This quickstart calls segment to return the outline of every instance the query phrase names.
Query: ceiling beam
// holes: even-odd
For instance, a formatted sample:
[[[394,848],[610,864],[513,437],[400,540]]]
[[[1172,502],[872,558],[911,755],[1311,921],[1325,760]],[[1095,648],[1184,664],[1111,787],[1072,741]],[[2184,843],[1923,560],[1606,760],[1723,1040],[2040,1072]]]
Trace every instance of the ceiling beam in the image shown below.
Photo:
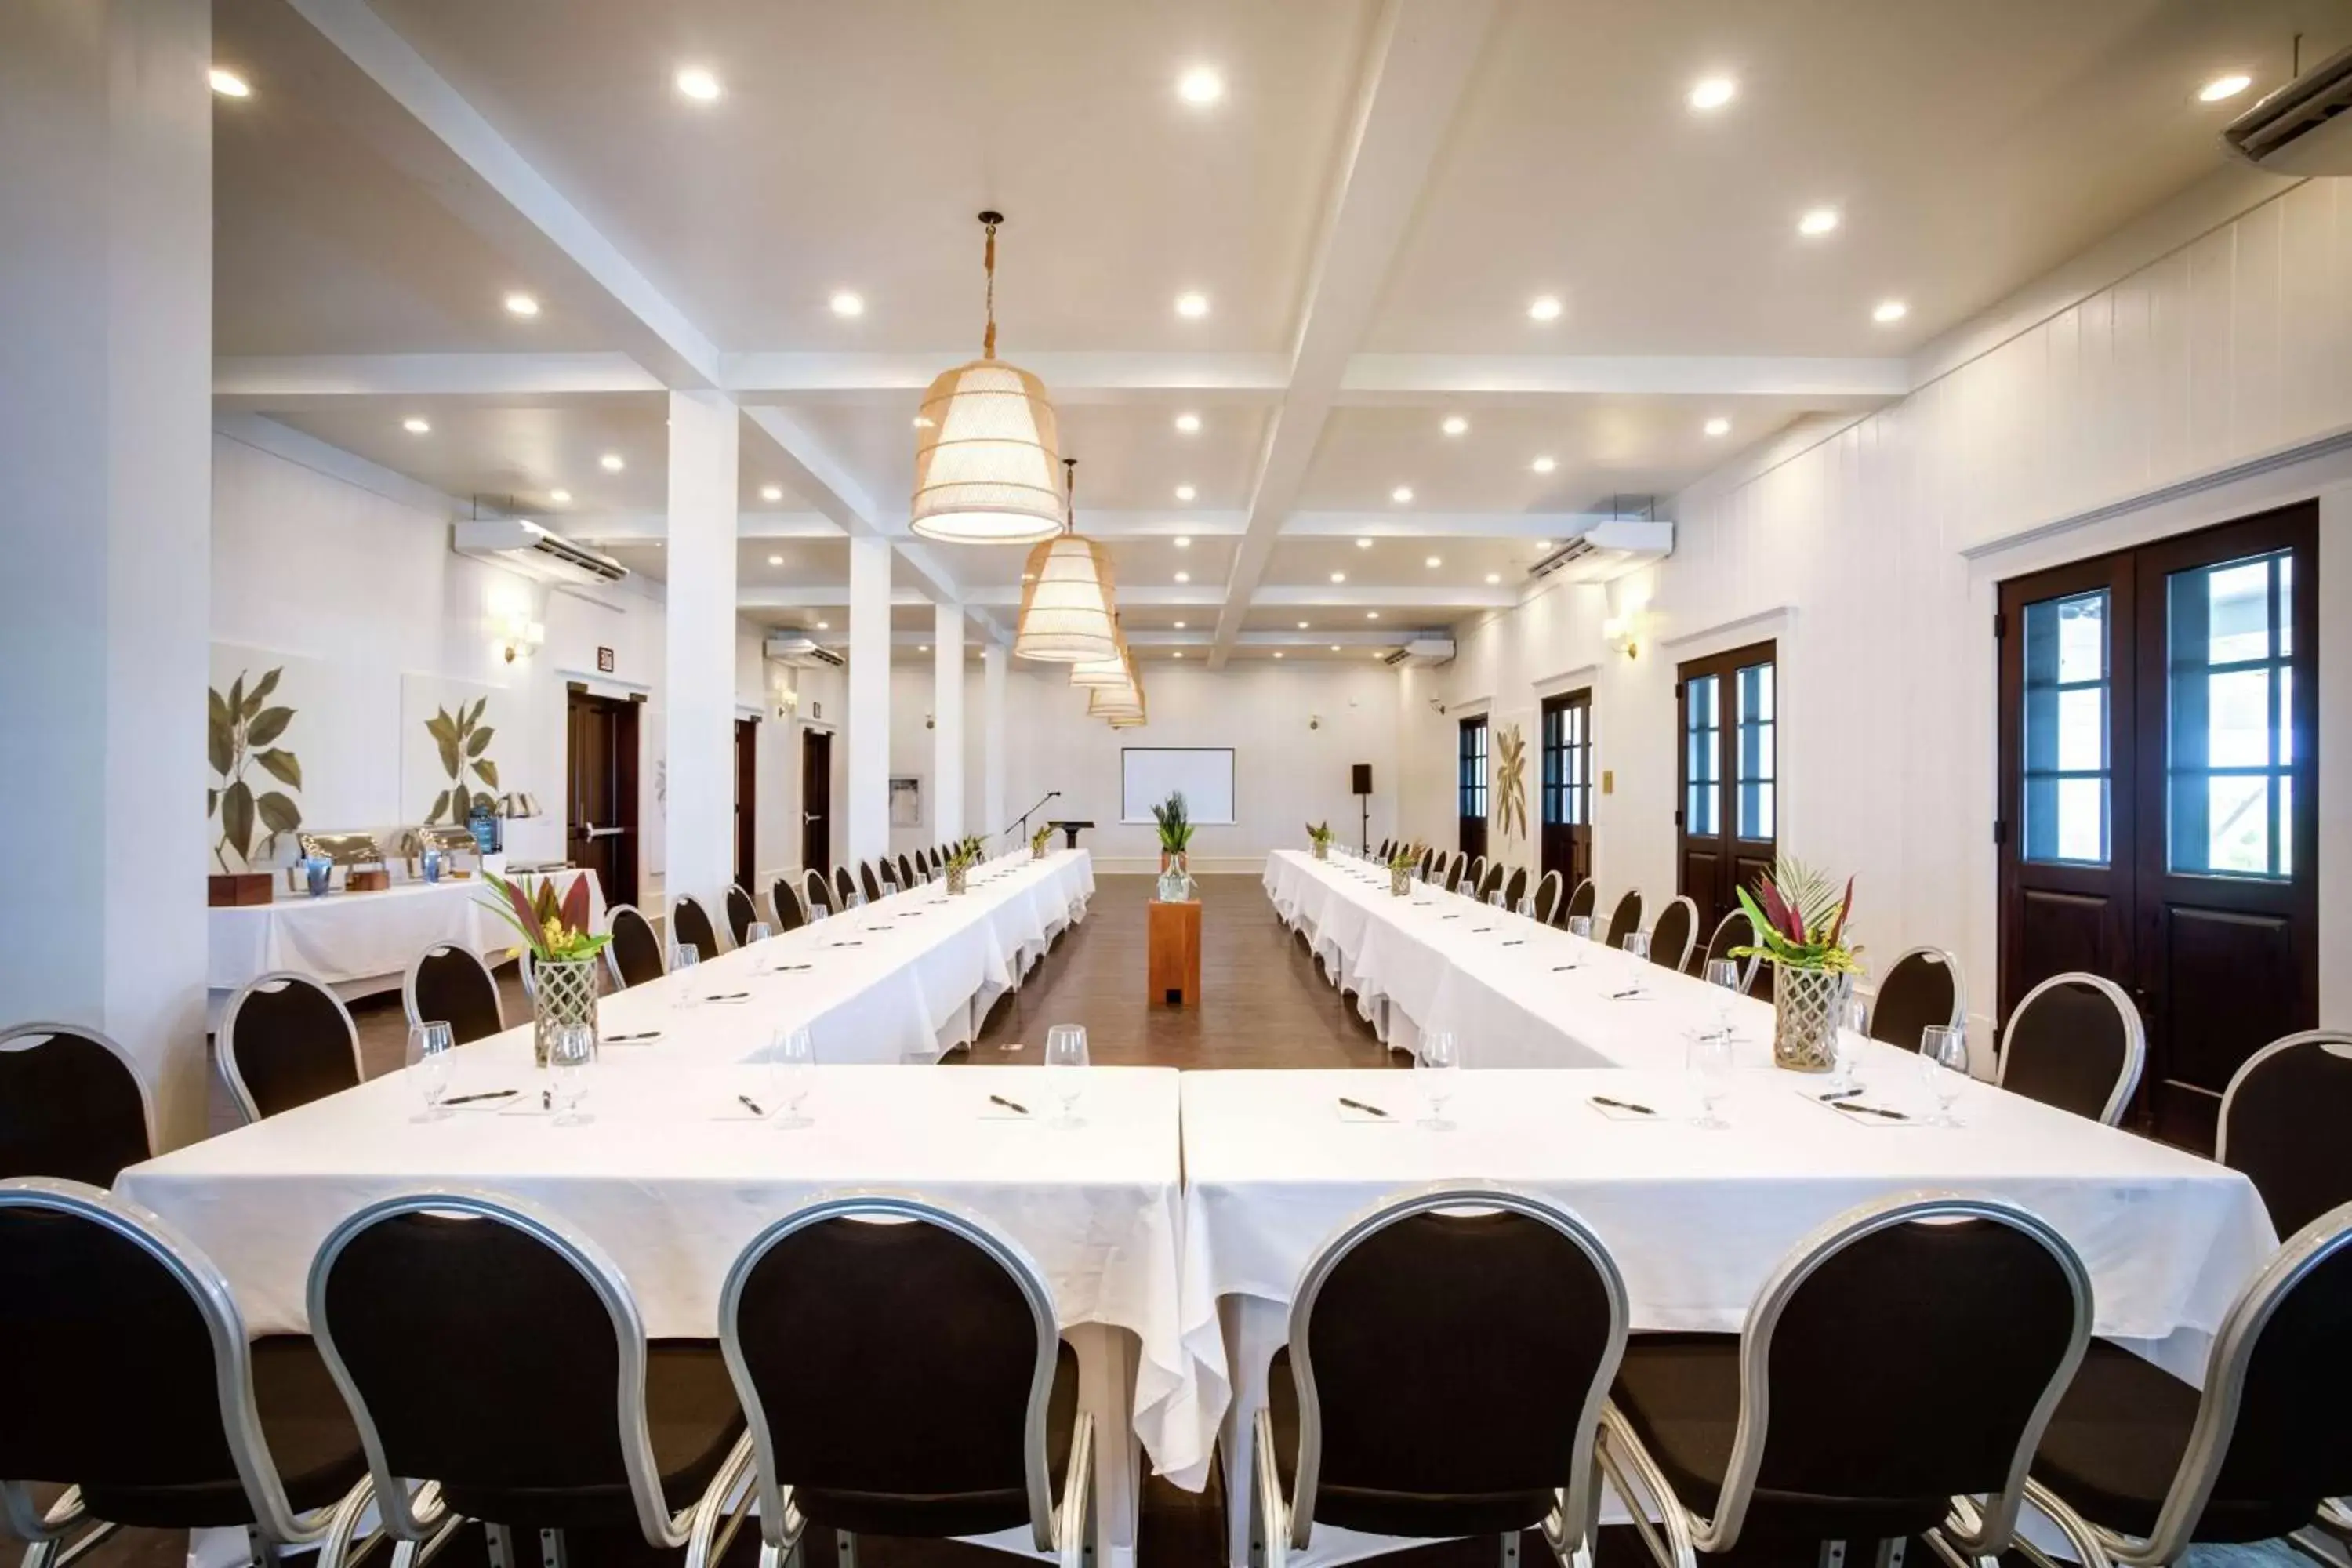
[[[1286,385],[1286,363],[1280,353],[1194,353],[1151,351],[1024,353],[1016,363],[1044,381],[1057,403],[1113,403],[1139,395],[1200,394],[1203,403],[1269,403],[1277,399]],[[907,404],[942,371],[970,356],[969,349],[945,348],[929,352],[747,352],[722,356],[725,387],[754,402],[763,395],[870,395],[877,403]]]
[[[788,488],[811,502],[845,534],[861,537],[889,537],[903,531],[903,516],[886,521],[874,500],[844,466],[835,458],[811,427],[793,411],[755,405],[743,410],[754,426],[769,437],[786,469],[782,477]],[[919,584],[930,603],[952,603],[964,597],[958,585],[932,553],[898,537],[893,540],[898,561]]]
[[[1418,584],[1410,585],[1306,584],[1264,584],[1255,592],[1255,608],[1307,608],[1401,609],[1405,615],[1424,607],[1435,610],[1503,608],[1517,604],[1520,589],[1507,582],[1502,584],[1469,585]]]
[[[1234,643],[1276,541],[1294,505],[1351,357],[1359,346],[1440,146],[1473,73],[1496,8],[1496,0],[1385,0],[1377,17],[1348,139],[1331,185],[1292,345],[1282,403],[1275,414],[1257,465],[1246,529],[1236,552],[1210,663],[1219,668]]]
[[[536,518],[557,527],[557,531],[585,544],[621,544],[667,540],[667,514],[655,512],[566,513],[559,510],[537,512]],[[749,541],[763,541],[843,538],[843,531],[829,519],[814,511],[766,511],[744,510],[738,513],[738,538]]]
[[[1429,512],[1407,510],[1354,511],[1295,511],[1281,531],[1284,539],[1336,538],[1409,539],[1444,538],[1484,539],[1565,539],[1612,520],[1605,514],[1577,512],[1513,512],[1500,511]]]
[[[214,396],[232,405],[280,410],[303,403],[367,395],[564,395],[665,392],[664,383],[626,354],[614,353],[417,353],[295,356],[224,356],[215,360]]]
[[[1899,357],[1869,358],[1728,355],[1507,355],[1370,353],[1353,356],[1343,377],[1339,402],[1347,405],[1419,405],[1436,395],[1487,406],[1531,405],[1565,395],[1625,395],[1790,396],[1876,404],[1901,397],[1911,390],[1908,361]]]
[[[1153,585],[1119,585],[1115,592],[1119,605],[1135,607],[1216,608],[1224,605],[1223,590],[1213,584]],[[975,585],[965,590],[962,602],[974,608],[1017,609],[1023,594],[1022,584]]]
[[[737,602],[738,610],[831,609],[848,606],[849,590],[846,582],[828,584],[793,584],[738,586]],[[928,607],[935,602],[915,589],[894,588],[890,601],[893,607]]]

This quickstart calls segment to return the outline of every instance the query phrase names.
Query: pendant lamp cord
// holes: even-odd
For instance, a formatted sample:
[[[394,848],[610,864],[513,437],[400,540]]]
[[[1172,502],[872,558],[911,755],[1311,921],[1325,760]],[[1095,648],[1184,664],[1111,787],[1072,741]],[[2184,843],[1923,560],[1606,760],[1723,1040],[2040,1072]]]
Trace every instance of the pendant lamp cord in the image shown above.
[[[996,338],[996,324],[993,313],[993,289],[996,252],[997,222],[988,220],[984,225],[985,237],[986,304],[986,324],[982,357],[989,359],[995,358]]]
[[[1065,535],[1075,534],[1075,470],[1078,459],[1066,458],[1062,459],[1066,471],[1066,518]]]

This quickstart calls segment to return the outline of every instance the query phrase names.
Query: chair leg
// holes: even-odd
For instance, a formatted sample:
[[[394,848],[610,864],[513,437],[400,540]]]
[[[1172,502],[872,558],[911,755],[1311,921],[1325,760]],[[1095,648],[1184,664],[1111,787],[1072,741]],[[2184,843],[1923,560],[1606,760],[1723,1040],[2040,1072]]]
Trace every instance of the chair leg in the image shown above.
[[[1846,1554],[1846,1542],[1841,1540],[1821,1542],[1817,1560],[1818,1568],[1844,1568]]]
[[[1906,1537],[1883,1538],[1877,1544],[1874,1568],[1904,1568],[1907,1544]]]
[[[564,1531],[553,1528],[541,1528],[538,1532],[541,1568],[568,1568],[568,1546]]]
[[[836,1531],[836,1568],[857,1568],[856,1538],[854,1532],[844,1531]]]
[[[490,1568],[520,1568],[515,1557],[511,1533],[507,1526],[485,1522],[484,1526],[486,1551]]]
[[[1500,1568],[1519,1568],[1521,1549],[1521,1536],[1519,1531],[1514,1531],[1502,1533],[1499,1540]]]

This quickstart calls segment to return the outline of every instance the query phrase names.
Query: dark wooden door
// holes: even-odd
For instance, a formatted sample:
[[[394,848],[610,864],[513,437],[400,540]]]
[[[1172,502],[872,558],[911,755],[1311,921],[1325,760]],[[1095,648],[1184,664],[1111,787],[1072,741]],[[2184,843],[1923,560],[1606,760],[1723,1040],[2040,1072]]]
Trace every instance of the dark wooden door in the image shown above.
[[[636,702],[599,696],[576,687],[569,689],[567,704],[566,856],[573,864],[594,871],[609,903],[635,903],[638,897],[638,767],[641,706]]]
[[[2031,986],[2052,973],[2084,968],[2123,984],[2139,1005],[2149,1045],[2137,1120],[2159,1137],[2194,1148],[2210,1148],[2221,1091],[2245,1058],[2276,1037],[2315,1025],[2317,1009],[2317,507],[2308,502],[2002,584],[1999,622],[2002,763],[2000,820],[2000,1001],[2004,1018]]]
[[[1563,880],[1563,899],[1591,874],[1591,691],[1587,688],[1544,699],[1540,712],[1542,755],[1541,872],[1559,871]]]
[[[802,801],[803,816],[802,866],[829,875],[832,868],[830,813],[832,735],[829,731],[803,728],[802,732]]]
[[[758,719],[737,719],[734,729],[734,807],[735,884],[749,892],[756,887],[756,811]]]
[[[1487,717],[1483,714],[1459,721],[1457,763],[1458,850],[1475,858],[1486,853],[1489,792]]]
[[[1767,641],[1680,664],[1675,687],[1678,709],[1677,890],[1694,900],[1702,939],[1726,913],[1738,907],[1737,892],[1771,869],[1777,841],[1777,645]]]

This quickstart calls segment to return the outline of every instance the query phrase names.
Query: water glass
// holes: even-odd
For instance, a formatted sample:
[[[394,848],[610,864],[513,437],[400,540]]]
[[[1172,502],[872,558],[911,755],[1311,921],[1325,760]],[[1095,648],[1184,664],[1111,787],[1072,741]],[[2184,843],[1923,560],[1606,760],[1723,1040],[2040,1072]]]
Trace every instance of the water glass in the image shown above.
[[[1964,1026],[1931,1026],[1923,1030],[1919,1055],[1927,1084],[1937,1105],[1937,1114],[1930,1120],[1933,1125],[1955,1128],[1963,1124],[1952,1114],[1952,1109],[1969,1081],[1968,1041]]]
[[[323,856],[310,856],[302,860],[309,895],[313,898],[325,897],[331,889],[333,861]]]
[[[1717,1108],[1727,1091],[1733,1064],[1731,1040],[1725,1035],[1701,1035],[1691,1037],[1686,1049],[1686,1064],[1701,1114],[1694,1119],[1693,1125],[1708,1130],[1722,1130],[1730,1125],[1717,1115]]]
[[[442,1103],[449,1087],[449,1053],[454,1047],[450,1024],[440,1020],[415,1024],[409,1028],[406,1061],[423,1103],[417,1121],[437,1121],[450,1116],[450,1110]]]
[[[786,1129],[802,1129],[813,1123],[802,1110],[815,1082],[815,1061],[811,1033],[804,1026],[777,1029],[772,1037],[768,1057],[772,1090],[782,1110],[775,1125]]]
[[[673,987],[673,1005],[679,1010],[693,1008],[700,1001],[699,980],[686,973],[698,964],[700,955],[695,944],[680,942],[673,946],[668,972],[677,982]]]
[[[1592,918],[1588,915],[1571,915],[1568,921],[1568,930],[1572,936],[1581,940],[1591,940],[1592,932]]]
[[[428,847],[423,850],[420,858],[423,879],[427,885],[436,884],[440,881],[443,867],[442,852],[436,847]]]
[[[764,974],[770,972],[772,963],[772,955],[762,947],[774,934],[772,925],[766,922],[754,921],[748,925],[742,945],[752,952],[754,973]]]
[[[1060,1112],[1051,1125],[1065,1130],[1083,1125],[1075,1110],[1084,1086],[1085,1069],[1088,1065],[1087,1038],[1084,1026],[1056,1025],[1048,1027],[1044,1056],[1049,1090],[1060,1102]]]
[[[1843,1093],[1853,1089],[1863,1042],[1867,1038],[1867,1005],[1860,997],[1849,995],[1840,1008],[1839,1026],[1832,1035],[1833,1068],[1830,1087],[1832,1092]]]
[[[1707,984],[1719,989],[1717,1034],[1728,1040],[1733,1035],[1731,998],[1738,994],[1740,987],[1740,964],[1732,959],[1709,959],[1704,966],[1704,978]]]
[[[588,1089],[586,1071],[595,1058],[595,1033],[586,1025],[574,1024],[559,1027],[550,1046],[549,1058],[551,1102],[557,1112],[553,1124],[557,1126],[584,1125],[594,1119],[579,1110]]]
[[[1634,963],[1634,968],[1625,990],[1626,995],[1642,995],[1647,993],[1647,977],[1645,973],[1650,960],[1650,939],[1648,933],[1637,931],[1628,932],[1622,940],[1622,950]]]
[[[1444,1118],[1444,1110],[1455,1088],[1461,1059],[1455,1037],[1450,1031],[1424,1031],[1419,1038],[1415,1066],[1428,1075],[1424,1080],[1426,1114],[1419,1125],[1432,1131],[1452,1131],[1456,1124]]]

